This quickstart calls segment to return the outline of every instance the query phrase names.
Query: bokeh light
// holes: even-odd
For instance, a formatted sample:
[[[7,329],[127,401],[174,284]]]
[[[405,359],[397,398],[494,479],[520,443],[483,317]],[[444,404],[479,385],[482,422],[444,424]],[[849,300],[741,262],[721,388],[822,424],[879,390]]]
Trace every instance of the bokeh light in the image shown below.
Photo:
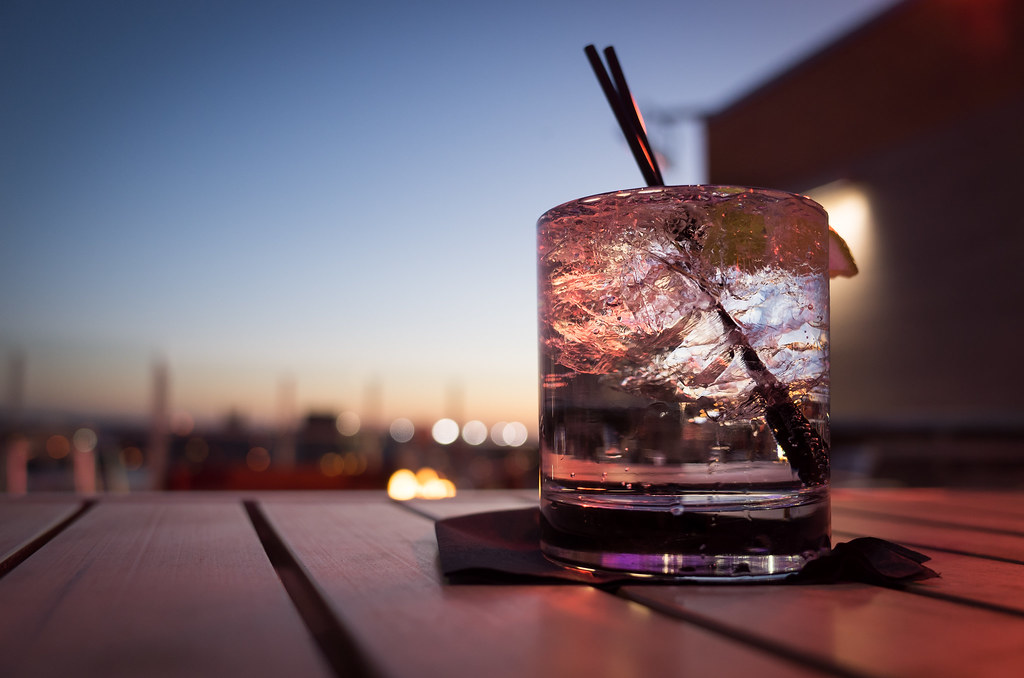
[[[491,426],[490,435],[491,441],[496,445],[501,446],[505,446],[506,444],[504,437],[504,429],[508,422],[500,421]]]
[[[344,411],[337,416],[336,423],[336,428],[341,435],[348,437],[356,435],[359,431],[361,426],[361,421],[360,417],[356,412],[350,411]]]
[[[462,437],[465,442],[470,445],[477,446],[486,441],[488,434],[488,430],[485,424],[478,420],[472,420],[465,423],[462,429]]]
[[[368,465],[366,457],[362,454],[354,452],[349,452],[343,455],[343,472],[347,475],[360,475],[366,471]]]
[[[86,428],[80,428],[73,434],[73,445],[76,451],[83,452],[90,452],[94,450],[98,441],[97,435],[92,429]]]
[[[459,426],[454,420],[447,418],[442,418],[434,423],[431,433],[435,442],[439,444],[446,445],[453,443],[459,436]]]
[[[329,452],[321,456],[319,464],[320,468],[322,474],[328,477],[336,477],[340,475],[344,472],[344,461],[341,455],[333,452]]]
[[[137,470],[142,467],[144,459],[143,453],[139,447],[135,446],[129,446],[122,449],[120,453],[120,459],[123,466],[126,470]]]
[[[420,469],[414,474],[418,485],[422,486],[439,478],[438,473],[433,468],[425,467]]]
[[[511,422],[505,425],[502,430],[502,435],[505,445],[513,447],[518,447],[524,445],[528,438],[528,431],[526,427],[523,423],[517,421]]]
[[[249,469],[256,472],[262,472],[267,470],[270,465],[270,456],[267,449],[259,446],[253,446],[248,452],[246,456],[246,464]]]
[[[406,418],[400,418],[393,420],[389,427],[389,434],[394,441],[401,443],[409,442],[415,436],[415,427],[412,421]]]
[[[424,499],[441,499],[455,496],[455,486],[450,480],[438,477],[436,477],[421,485],[419,489],[418,496]]]
[[[401,501],[409,500],[415,498],[419,487],[415,473],[407,469],[399,469],[393,473],[389,479],[387,488],[388,496],[393,499]]]
[[[439,475],[437,471],[429,467],[423,467],[414,473],[409,469],[400,469],[394,472],[389,479],[387,492],[390,498],[401,501],[417,498],[424,499],[441,499],[456,496],[456,487],[452,481]]]
[[[71,447],[70,441],[63,435],[56,434],[49,437],[46,442],[45,447],[48,455],[52,458],[57,459],[61,459],[65,457],[69,454]]]

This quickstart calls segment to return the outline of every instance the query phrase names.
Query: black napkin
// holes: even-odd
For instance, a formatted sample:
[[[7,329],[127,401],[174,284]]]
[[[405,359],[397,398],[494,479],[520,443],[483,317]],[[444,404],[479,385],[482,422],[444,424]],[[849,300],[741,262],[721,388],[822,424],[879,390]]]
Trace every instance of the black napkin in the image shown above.
[[[610,574],[600,574],[563,568],[547,560],[539,549],[539,508],[530,508],[489,512],[438,520],[435,525],[442,571],[450,584],[579,583],[607,587],[651,581]],[[861,582],[889,586],[940,576],[923,564],[929,557],[879,538],[865,537],[838,544],[827,554],[810,562],[800,571],[781,580],[788,583],[819,583]]]

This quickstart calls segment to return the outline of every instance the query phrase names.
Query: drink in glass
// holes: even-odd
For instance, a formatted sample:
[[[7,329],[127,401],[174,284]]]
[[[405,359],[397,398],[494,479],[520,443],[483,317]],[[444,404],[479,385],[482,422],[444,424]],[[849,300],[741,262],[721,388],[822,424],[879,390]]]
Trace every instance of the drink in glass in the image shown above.
[[[568,202],[545,213],[538,222],[541,382],[541,547],[546,556],[564,565],[648,576],[752,580],[776,578],[797,570],[830,548],[828,440],[829,375],[828,366],[828,225],[824,210],[808,198],[778,191],[721,186],[643,187]]]

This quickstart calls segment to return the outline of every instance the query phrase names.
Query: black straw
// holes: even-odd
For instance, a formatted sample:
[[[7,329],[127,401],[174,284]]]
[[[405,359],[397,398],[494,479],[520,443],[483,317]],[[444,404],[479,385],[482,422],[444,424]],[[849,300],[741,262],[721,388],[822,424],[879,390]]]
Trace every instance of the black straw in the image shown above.
[[[657,163],[639,121],[639,117],[623,76],[619,90],[617,90],[606,70],[593,44],[586,46],[584,50],[606,97],[647,185],[652,186],[664,185]],[[614,63],[621,77],[621,68],[618,68],[618,60],[614,59]]]
[[[645,159],[652,171],[655,182],[648,185],[664,186],[664,182],[652,147],[647,136],[639,110],[628,86],[622,69],[613,46],[609,46],[603,51],[620,99],[621,105],[632,125],[635,133],[645,153]]]

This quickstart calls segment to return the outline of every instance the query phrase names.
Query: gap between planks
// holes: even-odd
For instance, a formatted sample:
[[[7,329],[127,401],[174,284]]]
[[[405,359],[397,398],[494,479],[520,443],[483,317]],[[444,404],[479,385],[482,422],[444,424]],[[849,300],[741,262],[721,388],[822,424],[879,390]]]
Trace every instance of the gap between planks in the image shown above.
[[[52,540],[83,515],[96,504],[96,499],[87,499],[82,501],[77,508],[26,542],[0,562],[0,579],[7,574]]]
[[[293,604],[333,673],[340,678],[376,678],[380,675],[360,649],[349,632],[331,611],[325,597],[309,574],[275,531],[256,501],[244,500],[243,506],[253,526],[266,554]]]

